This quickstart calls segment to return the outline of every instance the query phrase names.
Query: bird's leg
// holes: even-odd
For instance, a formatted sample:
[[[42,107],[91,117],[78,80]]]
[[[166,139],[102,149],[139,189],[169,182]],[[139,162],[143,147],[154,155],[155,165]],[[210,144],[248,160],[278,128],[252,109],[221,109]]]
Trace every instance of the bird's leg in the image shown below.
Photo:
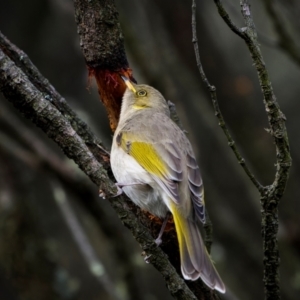
[[[144,185],[144,183],[137,183],[139,182],[135,183],[121,183],[119,182],[115,184],[116,186],[122,189],[123,187],[135,185]]]
[[[118,196],[122,194],[123,192],[123,187],[137,185],[145,185],[142,183],[123,183],[117,182],[119,183],[115,183],[115,184],[117,188],[117,192],[113,197],[113,198]]]
[[[159,246],[162,242],[162,236],[167,223],[170,216],[170,212],[167,212],[167,213],[162,225],[158,236],[155,240],[156,245]],[[144,260],[147,264],[148,263],[151,261],[149,260],[152,255],[151,253],[150,255],[146,255],[144,258]],[[143,252],[142,254],[143,256],[147,253]]]
[[[117,189],[117,193],[113,196],[111,197],[114,198],[120,196],[123,192],[122,188],[121,188],[116,184]]]
[[[110,152],[103,148],[100,144],[96,144],[96,146],[99,148],[110,157]]]
[[[170,214],[168,211],[162,225],[158,236],[155,240],[155,242],[157,245],[158,247],[162,242],[162,236],[164,232],[166,225],[170,216]]]

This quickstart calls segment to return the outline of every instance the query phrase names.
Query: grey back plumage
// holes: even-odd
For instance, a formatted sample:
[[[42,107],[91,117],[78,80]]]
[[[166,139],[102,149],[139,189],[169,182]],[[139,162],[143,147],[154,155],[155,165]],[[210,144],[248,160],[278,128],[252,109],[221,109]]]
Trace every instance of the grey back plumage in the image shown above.
[[[210,288],[225,292],[225,287],[212,262],[205,248],[198,225],[199,221],[205,222],[204,192],[202,179],[191,144],[182,130],[171,120],[167,103],[163,96],[155,89],[146,85],[134,85],[135,93],[127,89],[124,95],[119,124],[115,134],[116,139],[121,145],[121,139],[125,139],[125,144],[129,146],[127,153],[130,156],[130,145],[139,144],[150,145],[155,158],[157,154],[164,167],[164,171],[157,174],[149,172],[146,183],[161,191],[157,194],[173,214],[180,248],[181,264],[182,273],[185,279],[195,280],[200,277]],[[153,199],[152,195],[145,198],[153,200],[144,207],[154,214],[162,217],[166,210],[161,207],[162,212],[158,211],[157,199]],[[134,186],[129,189],[135,203],[141,203],[139,188]],[[142,157],[149,164],[153,163],[149,157]],[[138,95],[139,91],[144,91],[141,100]],[[149,183],[149,175],[156,184]],[[142,182],[142,178],[137,179]]]

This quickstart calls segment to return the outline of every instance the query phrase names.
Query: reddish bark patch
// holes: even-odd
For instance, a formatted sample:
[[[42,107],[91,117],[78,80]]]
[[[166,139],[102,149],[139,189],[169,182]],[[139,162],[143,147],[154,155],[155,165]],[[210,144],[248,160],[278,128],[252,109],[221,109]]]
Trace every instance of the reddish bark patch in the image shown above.
[[[130,68],[122,69],[114,71],[109,70],[105,70],[98,68],[89,68],[89,77],[94,76],[96,80],[100,97],[107,111],[111,129],[114,133],[118,123],[121,106],[122,100],[123,95],[127,87],[121,77],[121,75],[125,76],[129,78],[133,81],[135,81],[132,75],[132,71]]]

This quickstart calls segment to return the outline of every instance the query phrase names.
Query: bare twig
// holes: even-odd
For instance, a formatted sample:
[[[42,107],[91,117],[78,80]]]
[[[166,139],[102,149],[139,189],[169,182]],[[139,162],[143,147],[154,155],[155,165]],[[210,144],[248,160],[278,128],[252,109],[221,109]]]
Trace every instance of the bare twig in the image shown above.
[[[58,182],[53,181],[52,186],[53,196],[63,217],[69,228],[77,245],[83,256],[88,266],[90,271],[96,278],[107,293],[113,299],[117,299],[121,300],[122,298],[119,294],[115,289],[112,282],[107,273],[104,266],[98,257],[78,219],[67,198],[67,196],[62,188]]]
[[[282,197],[285,189],[291,164],[291,160],[288,139],[285,124],[285,118],[278,105],[261,52],[257,40],[257,34],[251,14],[250,5],[248,0],[241,0],[242,13],[245,23],[245,27],[240,29],[232,22],[228,14],[222,4],[220,0],[214,0],[220,15],[231,30],[243,39],[247,45],[257,71],[264,98],[265,109],[267,114],[270,126],[269,132],[273,136],[276,147],[277,158],[275,179],[272,185],[268,186],[262,186],[255,178],[246,166],[244,169],[248,176],[261,194],[262,216],[262,230],[264,254],[264,275],[265,299],[272,300],[280,299],[279,280],[279,256],[277,239],[278,223],[278,209],[279,201]],[[244,161],[236,149],[233,141],[226,127],[217,102],[215,87],[209,84],[202,67],[199,55],[196,32],[195,9],[195,0],[193,0],[192,13],[193,42],[195,50],[197,63],[202,79],[206,85],[210,92],[214,107],[221,126],[228,140],[229,144],[233,149],[240,164],[244,165]]]
[[[254,23],[251,14],[250,5],[248,0],[242,0],[241,2],[242,12],[245,22],[246,27],[244,31],[244,39],[248,47],[257,71],[264,98],[265,109],[268,117],[270,128],[270,134],[273,136],[276,147],[277,159],[275,179],[270,189],[276,189],[275,196],[281,198],[284,192],[291,163],[290,151],[285,121],[286,119],[280,108],[275,96],[273,89],[260,49],[259,45],[257,42],[257,36]]]
[[[262,32],[263,31],[259,32],[257,29],[258,35],[258,39],[260,43],[266,46],[268,46],[272,48],[276,48],[280,49],[280,46],[278,41],[269,37],[269,36]],[[226,3],[226,5],[230,6],[233,13],[234,12],[237,16],[237,14],[239,15],[240,13],[238,9],[236,7],[235,3],[234,3],[229,0],[227,0]]]
[[[243,31],[238,28],[233,22],[230,18],[229,15],[223,6],[220,0],[214,0],[215,3],[218,9],[218,11],[220,15],[226,23],[231,30],[235,33],[242,38],[243,38]],[[195,5],[194,2],[195,4],[194,0],[193,1],[193,5]]]
[[[196,5],[195,0],[193,0],[192,9],[192,26],[193,40],[192,40],[194,47],[196,58],[198,68],[202,79],[210,93],[210,96],[214,106],[215,114],[219,121],[219,124],[223,131],[228,141],[228,145],[230,146],[234,153],[239,163],[242,167],[250,179],[260,192],[263,190],[263,187],[255,177],[248,167],[245,160],[242,156],[237,147],[227,127],[224,119],[220,110],[217,98],[216,90],[215,86],[211,85],[208,80],[203,69],[202,64],[200,58],[198,42],[196,28]],[[224,9],[220,9],[220,11],[230,26],[238,35],[242,34],[238,28],[231,22],[228,15]]]
[[[91,194],[90,189],[91,186],[88,182],[87,178],[76,172],[69,166],[40,139],[19,119],[12,113],[0,102],[0,123],[9,128],[13,134],[16,140],[20,141],[23,144],[28,148],[31,149],[37,158],[37,162],[44,165],[47,169],[55,173],[63,182],[72,184],[74,189],[80,194],[83,193]]]
[[[276,8],[276,1],[268,0],[264,0],[263,2],[272,22],[277,35],[279,40],[278,44],[283,51],[294,61],[300,66],[300,48],[295,42],[293,38],[287,29],[287,27],[281,16],[279,12]]]
[[[257,36],[254,23],[251,14],[250,5],[248,0],[241,1],[242,13],[246,24],[245,35],[247,38],[244,39],[248,47],[257,70],[260,83],[263,92],[265,108],[268,118],[270,126],[270,133],[273,137],[276,147],[276,157],[277,157],[275,178],[273,184],[265,188],[265,192],[261,193],[262,215],[262,229],[264,256],[264,277],[265,299],[272,300],[280,299],[279,274],[279,256],[277,235],[278,229],[278,209],[279,201],[283,196],[288,178],[291,161],[288,138],[285,123],[285,117],[281,111],[275,97],[270,79],[257,42]]]
[[[0,149],[8,154],[12,155],[16,157],[32,168],[36,168],[40,162],[39,161],[30,151],[21,148],[17,146],[15,142],[8,136],[0,130]]]

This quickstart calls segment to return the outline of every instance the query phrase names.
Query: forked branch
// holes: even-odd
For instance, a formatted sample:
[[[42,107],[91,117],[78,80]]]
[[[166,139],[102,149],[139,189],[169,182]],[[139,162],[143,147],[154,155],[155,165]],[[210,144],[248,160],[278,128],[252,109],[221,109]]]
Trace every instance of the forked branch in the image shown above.
[[[270,128],[269,132],[273,137],[276,149],[276,171],[272,185],[262,186],[249,169],[245,161],[238,150],[229,132],[222,115],[217,101],[216,88],[210,84],[204,72],[200,58],[196,30],[196,7],[195,0],[192,0],[192,21],[193,41],[196,57],[197,64],[202,79],[209,91],[219,123],[239,163],[259,192],[261,197],[262,217],[262,229],[264,256],[264,275],[265,299],[272,300],[280,299],[279,278],[279,256],[277,236],[278,228],[278,208],[279,202],[283,195],[286,186],[291,165],[291,158],[287,133],[285,122],[285,117],[281,111],[275,96],[266,66],[263,59],[257,39],[257,34],[251,13],[249,0],[240,0],[242,14],[245,23],[245,27],[239,28],[233,23],[220,0],[214,0],[220,15],[231,30],[245,41],[250,53],[257,72],[264,99],[265,110],[268,118]]]

